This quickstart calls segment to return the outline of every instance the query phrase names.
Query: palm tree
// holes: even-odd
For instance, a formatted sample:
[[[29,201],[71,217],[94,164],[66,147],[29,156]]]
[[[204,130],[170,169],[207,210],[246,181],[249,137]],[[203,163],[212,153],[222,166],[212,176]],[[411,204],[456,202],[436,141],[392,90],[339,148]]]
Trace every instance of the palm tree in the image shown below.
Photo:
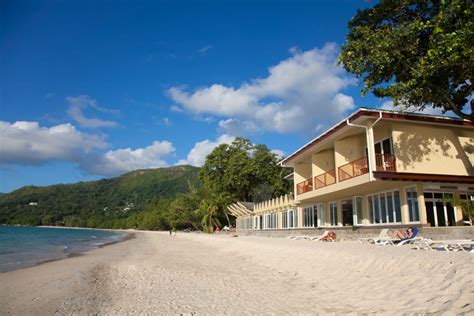
[[[204,232],[211,233],[214,231],[214,227],[216,226],[220,226],[221,224],[217,216],[218,216],[218,210],[219,210],[218,206],[211,202],[204,200],[202,200],[200,204],[199,209],[195,211],[197,211],[201,213],[205,213],[201,220],[201,223],[203,227]]]

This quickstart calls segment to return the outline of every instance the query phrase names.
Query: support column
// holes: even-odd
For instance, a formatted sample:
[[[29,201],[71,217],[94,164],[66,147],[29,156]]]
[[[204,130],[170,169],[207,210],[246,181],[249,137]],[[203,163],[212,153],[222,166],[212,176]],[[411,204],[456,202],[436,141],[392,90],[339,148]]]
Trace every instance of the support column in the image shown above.
[[[417,195],[419,212],[420,222],[422,225],[426,225],[427,223],[427,215],[425,202],[424,195],[423,183],[418,183],[416,187],[417,191]]]
[[[339,200],[336,202],[337,208],[337,226],[343,226],[343,216],[341,204],[341,200]]]
[[[362,200],[363,202],[363,220],[362,224],[364,225],[368,225],[370,224],[369,219],[369,209],[368,196],[366,195],[364,195]]]
[[[409,224],[410,220],[409,219],[409,208],[407,199],[406,188],[404,187],[400,187],[400,191],[399,189],[400,195],[401,214],[402,220],[402,224]]]
[[[372,172],[376,170],[376,158],[375,151],[374,132],[372,126],[369,126],[367,130],[367,142],[368,158],[367,156],[369,167],[370,173],[369,177],[372,182],[373,179],[373,174]]]

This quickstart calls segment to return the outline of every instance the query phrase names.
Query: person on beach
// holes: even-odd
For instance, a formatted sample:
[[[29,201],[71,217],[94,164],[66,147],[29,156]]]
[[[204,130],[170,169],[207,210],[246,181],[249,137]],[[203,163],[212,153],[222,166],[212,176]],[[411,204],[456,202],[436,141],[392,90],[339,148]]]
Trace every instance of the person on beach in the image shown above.
[[[172,235],[173,229],[171,227],[169,231],[170,235],[171,237]]]
[[[414,228],[410,227],[404,232],[400,230],[396,230],[392,232],[392,238],[397,239],[403,240],[412,238],[414,233],[413,229]]]

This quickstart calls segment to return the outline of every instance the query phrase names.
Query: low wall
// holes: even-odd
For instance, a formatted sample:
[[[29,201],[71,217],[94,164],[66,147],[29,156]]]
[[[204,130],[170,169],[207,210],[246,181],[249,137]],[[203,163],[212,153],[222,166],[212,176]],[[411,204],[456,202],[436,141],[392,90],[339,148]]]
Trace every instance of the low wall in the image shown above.
[[[294,229],[262,230],[237,230],[238,235],[260,236],[265,237],[284,238],[292,236],[301,236],[305,235],[310,236],[317,236],[322,235],[325,230],[335,231],[338,240],[356,240],[362,237],[370,237],[377,236],[383,228],[396,229],[405,229],[407,227],[393,226],[391,227],[342,227],[320,228]],[[454,226],[452,227],[418,227],[419,231],[419,236],[436,240],[457,239],[465,239],[474,240],[474,226]]]

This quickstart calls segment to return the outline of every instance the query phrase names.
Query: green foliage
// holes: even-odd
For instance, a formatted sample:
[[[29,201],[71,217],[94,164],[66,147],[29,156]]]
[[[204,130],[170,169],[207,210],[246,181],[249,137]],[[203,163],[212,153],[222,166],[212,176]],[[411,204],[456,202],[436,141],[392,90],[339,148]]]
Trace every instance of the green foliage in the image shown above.
[[[212,153],[208,155],[204,165],[200,170],[199,177],[209,194],[215,199],[220,195],[219,199],[224,203],[231,203],[237,201],[251,201],[256,189],[266,185],[271,193],[271,197],[278,196],[289,192],[289,185],[283,178],[290,171],[279,166],[277,156],[273,153],[264,145],[253,145],[249,140],[242,138],[238,138],[231,144],[222,144],[215,148]]]
[[[188,166],[134,171],[119,177],[84,183],[38,187],[25,187],[11,193],[0,196],[0,224],[21,225],[55,225],[119,229],[124,228],[151,230],[187,229],[211,232],[222,223],[233,224],[225,211],[229,204],[239,200],[244,201],[266,199],[289,192],[289,184],[282,179],[289,172],[277,165],[277,157],[264,145],[254,145],[244,138],[238,138],[230,145],[219,145],[207,158],[202,170]]]
[[[392,97],[395,105],[419,108],[427,106],[440,107],[447,111],[452,110],[456,115],[473,121],[474,115],[470,110],[474,105],[473,99],[467,113],[465,108],[473,94],[474,72],[474,3],[470,0],[430,0],[426,1],[410,0],[383,0],[372,8],[359,11],[349,23],[349,33],[339,57],[339,63],[342,63],[345,69],[363,80],[364,85],[363,94],[371,91],[378,97]]]
[[[155,229],[166,226],[163,218],[157,219],[155,214],[165,207],[156,201],[160,198],[165,200],[173,198],[184,192],[188,192],[191,187],[199,187],[198,168],[187,166],[178,167],[143,170],[137,170],[115,178],[77,184],[48,186],[44,187],[24,187],[11,193],[0,196],[0,224],[41,225],[56,225],[111,228],[140,228]],[[38,205],[30,205],[31,201]],[[150,210],[154,206],[153,212]]]

